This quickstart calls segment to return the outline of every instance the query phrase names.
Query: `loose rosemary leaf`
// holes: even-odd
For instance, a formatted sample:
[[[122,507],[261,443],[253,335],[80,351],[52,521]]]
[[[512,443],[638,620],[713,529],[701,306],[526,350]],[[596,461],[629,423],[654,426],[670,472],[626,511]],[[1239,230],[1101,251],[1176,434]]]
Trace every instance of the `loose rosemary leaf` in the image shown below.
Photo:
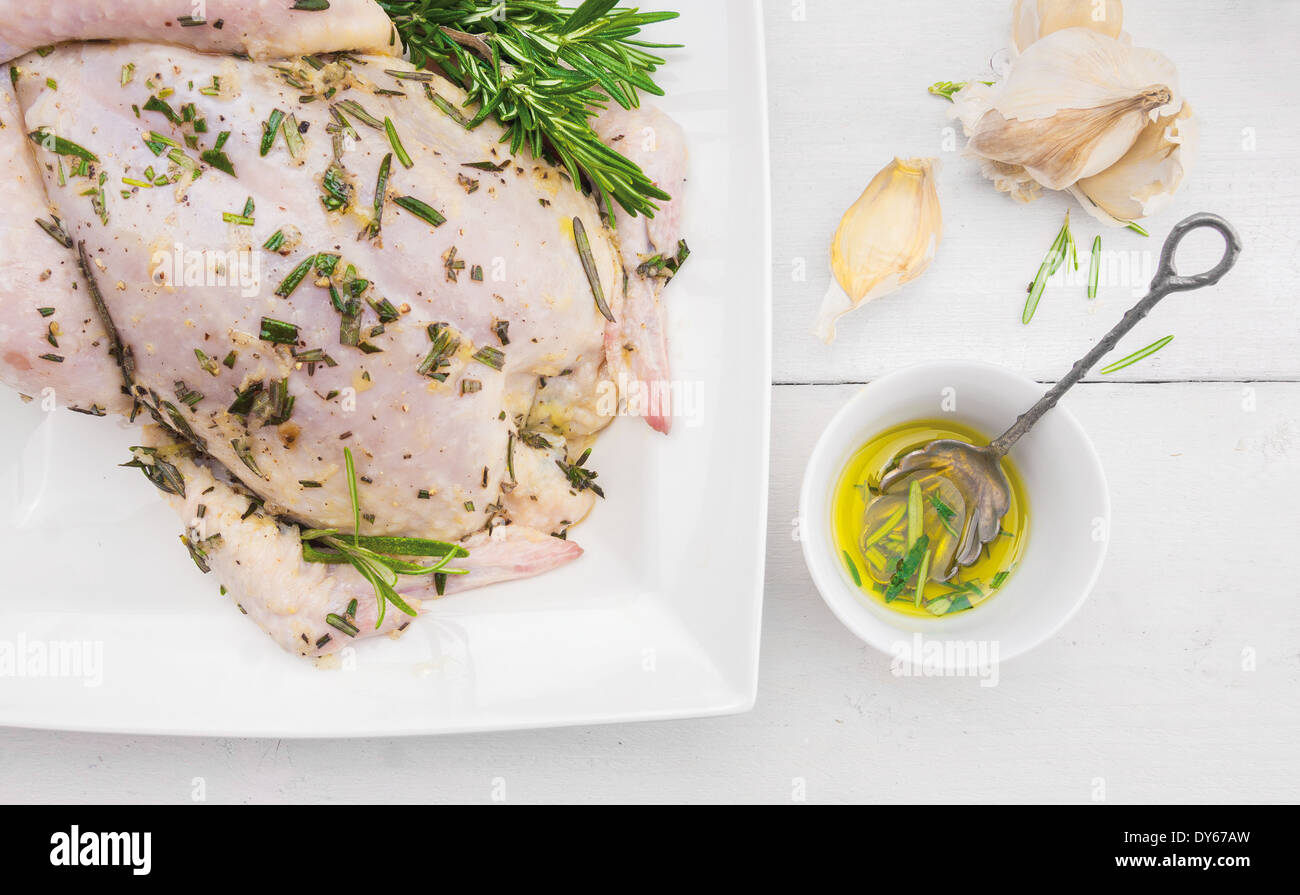
[[[1099,372],[1103,375],[1108,375],[1133,365],[1161,350],[1175,338],[1172,334],[1153,343],[1126,357],[1107,366]]]
[[[1101,237],[1097,236],[1094,240],[1091,251],[1088,285],[1087,295],[1089,299],[1095,299],[1097,294],[1100,270],[1101,250]]]

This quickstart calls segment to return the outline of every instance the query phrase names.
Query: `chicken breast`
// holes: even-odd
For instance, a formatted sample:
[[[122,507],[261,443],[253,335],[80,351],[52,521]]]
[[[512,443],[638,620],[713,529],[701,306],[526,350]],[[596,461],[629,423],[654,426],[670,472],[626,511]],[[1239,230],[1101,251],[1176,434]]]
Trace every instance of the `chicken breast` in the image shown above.
[[[510,480],[510,452],[532,450],[519,434],[542,379],[586,374],[593,390],[605,361],[604,317],[597,306],[575,239],[573,220],[583,220],[594,267],[615,310],[622,307],[622,270],[616,248],[595,206],[544,162],[504,156],[497,124],[465,128],[459,90],[390,59],[354,56],[315,68],[305,62],[260,64],[159,45],[73,45],[22,60],[17,89],[36,140],[47,191],[71,238],[80,244],[130,361],[136,399],[231,470],[279,512],[321,527],[351,530],[352,511],[341,462],[344,446],[356,453],[369,532],[455,539],[478,530],[502,512],[499,496]],[[136,78],[125,85],[102,74],[131,66]],[[555,500],[566,503],[571,484],[562,476]],[[58,173],[86,160],[76,153],[95,157],[69,177]]]
[[[300,528],[283,523],[259,507],[256,500],[224,470],[197,456],[191,445],[177,441],[157,426],[147,428],[142,461],[170,465],[166,497],[186,525],[182,538],[201,571],[212,574],[236,606],[284,649],[305,656],[322,656],[363,638],[403,631],[413,618],[389,606],[380,624],[374,589],[352,566],[305,562]],[[449,567],[465,574],[447,575],[440,588],[432,575],[404,578],[396,589],[417,613],[435,599],[498,583],[538,575],[578,558],[583,550],[576,544],[513,525],[474,535],[462,544],[469,554]]]
[[[46,0],[37,4],[27,0],[0,0],[0,59],[10,60],[36,49],[68,41],[89,40],[141,40],[171,43],[207,52],[244,53],[258,60],[347,49],[363,52],[397,55],[401,50],[389,19],[373,0],[329,0],[323,8],[282,0],[203,0],[189,3],[172,0],[134,0],[112,3],[99,0]]]
[[[0,179],[0,207],[5,208],[11,222],[5,233],[0,281],[0,381],[27,397],[41,400],[48,409],[64,406],[97,415],[128,412],[133,402],[124,393],[123,382],[104,327],[78,272],[76,255],[56,216],[52,213],[16,99],[7,80],[0,88],[0,168],[6,175]]]
[[[607,327],[607,349],[611,362],[611,375],[618,381],[622,413],[644,417],[652,429],[667,434],[672,426],[671,376],[665,308],[660,297],[686,253],[680,229],[688,163],[685,137],[677,123],[659,109],[647,105],[630,111],[617,106],[598,117],[594,126],[603,141],[637,164],[672,199],[661,204],[653,218],[630,215],[621,207],[614,210],[624,268],[629,273],[623,314]]]

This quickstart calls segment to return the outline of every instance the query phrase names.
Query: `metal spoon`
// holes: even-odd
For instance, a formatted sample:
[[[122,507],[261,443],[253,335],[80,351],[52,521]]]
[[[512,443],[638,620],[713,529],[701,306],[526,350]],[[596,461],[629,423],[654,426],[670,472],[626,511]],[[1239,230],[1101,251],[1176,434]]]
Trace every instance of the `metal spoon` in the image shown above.
[[[881,493],[889,493],[898,487],[905,492],[914,477],[941,476],[949,480],[963,494],[966,517],[952,562],[943,579],[951,578],[958,568],[976,563],[984,546],[998,536],[1002,518],[1010,508],[1011,488],[1000,463],[1004,456],[1084,376],[1167,295],[1173,292],[1189,291],[1216,284],[1235,264],[1242,249],[1240,238],[1230,224],[1216,214],[1200,213],[1190,216],[1173,228],[1163,247],[1160,264],[1147,295],[1073,367],[1071,371],[1013,424],[1004,434],[983,448],[955,440],[938,440],[904,456],[896,467],[881,479]],[[1224,237],[1225,251],[1218,265],[1204,273],[1188,277],[1178,275],[1173,264],[1179,244],[1191,231],[1203,228],[1215,229]]]

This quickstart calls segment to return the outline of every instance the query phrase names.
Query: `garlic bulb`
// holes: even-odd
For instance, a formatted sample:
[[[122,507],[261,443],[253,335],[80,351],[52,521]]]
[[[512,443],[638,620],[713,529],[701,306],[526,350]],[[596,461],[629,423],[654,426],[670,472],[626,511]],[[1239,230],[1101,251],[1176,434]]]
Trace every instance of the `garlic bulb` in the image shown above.
[[[1013,9],[1012,43],[1015,50],[1022,52],[1035,42],[1051,33],[1073,27],[1088,28],[1112,38],[1121,38],[1123,23],[1123,11],[1122,0],[1016,0]]]
[[[932,260],[942,235],[942,214],[936,187],[935,158],[895,159],[874,177],[864,192],[843,217],[831,245],[831,265],[837,283],[827,294],[813,332],[829,345],[835,338],[836,322],[843,315],[869,301],[891,293],[923,273]]]
[[[1079,181],[1070,189],[1087,211],[1105,223],[1118,226],[1156,213],[1167,204],[1186,177],[1194,160],[1199,140],[1199,130],[1190,104],[1185,102],[1177,115],[1163,117],[1147,125],[1129,152],[1114,165],[1099,174]]]
[[[953,114],[961,119],[969,140],[968,152],[979,160],[984,173],[999,189],[1027,202],[1036,197],[1037,186],[1060,191],[1118,168],[1110,176],[1094,182],[1094,190],[1111,200],[1128,190],[1137,195],[1153,178],[1167,184],[1176,179],[1152,170],[1168,152],[1159,128],[1150,139],[1142,139],[1161,117],[1179,120],[1188,128],[1190,116],[1179,117],[1184,105],[1174,65],[1160,53],[1131,45],[1091,29],[1075,27],[1053,32],[1032,43],[1011,62],[1004,79],[990,86],[975,81],[955,95]],[[1184,169],[1191,150],[1179,154]],[[1127,178],[1145,178],[1141,184]]]

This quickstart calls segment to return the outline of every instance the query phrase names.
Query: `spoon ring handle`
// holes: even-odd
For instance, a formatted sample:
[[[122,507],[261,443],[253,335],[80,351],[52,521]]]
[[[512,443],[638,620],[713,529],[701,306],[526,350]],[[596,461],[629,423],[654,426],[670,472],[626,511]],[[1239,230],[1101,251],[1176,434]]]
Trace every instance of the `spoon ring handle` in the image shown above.
[[[1218,283],[1236,263],[1242,250],[1241,239],[1233,227],[1223,218],[1214,214],[1202,212],[1189,216],[1174,227],[1167,238],[1162,250],[1159,267],[1151,285],[1151,292],[1165,294],[1176,291],[1189,291]],[[1215,267],[1202,273],[1190,276],[1178,275],[1175,265],[1175,259],[1179,246],[1185,237],[1195,229],[1213,229],[1222,235],[1225,243],[1223,256]]]
[[[1097,363],[1114,349],[1122,337],[1132,330],[1164,297],[1173,292],[1194,290],[1218,283],[1236,263],[1242,250],[1240,237],[1232,226],[1219,215],[1204,212],[1190,215],[1172,229],[1163,246],[1159,267],[1152,281],[1149,294],[1136,304],[1111,331],[1101,338],[1091,351],[1077,362],[1068,374],[1051,388],[1037,404],[1019,418],[1011,428],[989,446],[1001,457],[1045,414],[1052,409],[1066,392],[1085,377]],[[1181,241],[1192,231],[1205,228],[1212,229],[1223,235],[1225,245],[1224,253],[1217,265],[1205,272],[1190,276],[1178,275],[1175,265],[1175,258]]]

